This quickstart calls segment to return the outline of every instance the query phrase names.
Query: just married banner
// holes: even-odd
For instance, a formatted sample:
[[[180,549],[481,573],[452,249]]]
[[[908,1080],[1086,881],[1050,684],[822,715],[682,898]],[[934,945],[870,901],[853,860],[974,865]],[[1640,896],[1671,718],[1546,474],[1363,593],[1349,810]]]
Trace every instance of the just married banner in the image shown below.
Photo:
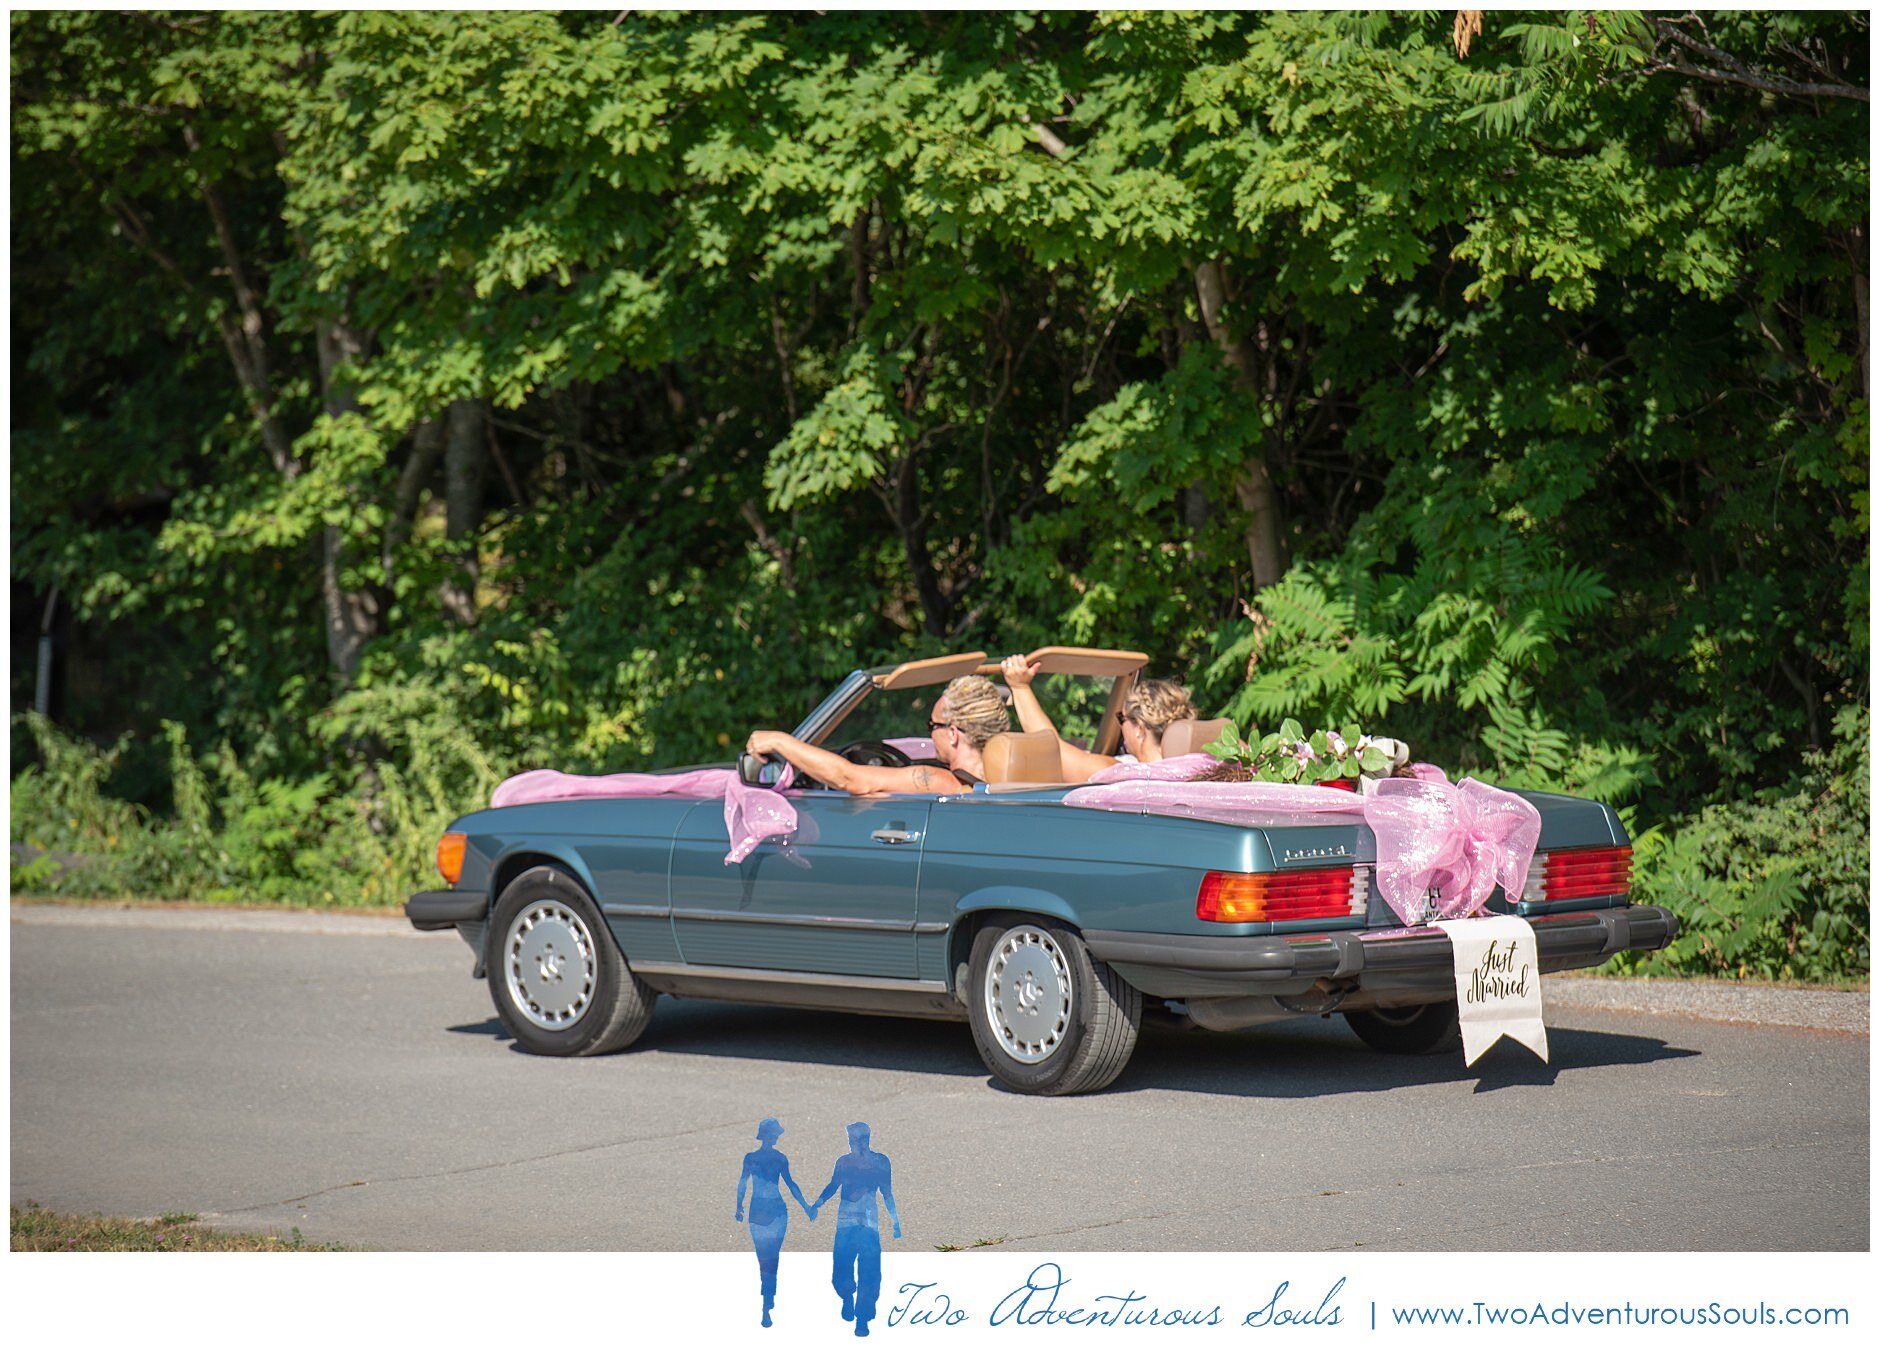
[[[1451,938],[1465,1065],[1471,1065],[1505,1034],[1547,1061],[1549,1057],[1541,1004],[1539,956],[1533,928],[1526,920],[1508,914],[1484,918],[1450,919],[1434,923]]]

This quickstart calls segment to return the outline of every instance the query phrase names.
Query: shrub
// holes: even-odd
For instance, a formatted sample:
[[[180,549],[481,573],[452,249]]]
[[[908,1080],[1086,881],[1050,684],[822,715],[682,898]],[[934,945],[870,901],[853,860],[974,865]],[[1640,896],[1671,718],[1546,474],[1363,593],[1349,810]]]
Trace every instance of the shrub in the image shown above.
[[[205,763],[192,754],[180,725],[164,724],[175,812],[166,820],[108,794],[105,788],[128,742],[107,750],[59,730],[37,715],[23,716],[41,758],[12,781],[11,833],[17,849],[9,880],[14,893],[59,893],[82,897],[118,896],[347,905],[394,903],[431,884],[430,858],[435,839],[452,818],[484,801],[497,779],[494,765],[447,710],[407,690],[344,702],[319,720],[314,734],[337,754],[330,769],[299,779],[253,775],[226,743]]]
[[[1803,754],[1801,776],[1788,788],[1709,808],[1677,826],[1651,829],[1635,841],[1634,898],[1664,905],[1679,917],[1683,931],[1667,950],[1644,957],[1624,957],[1607,967],[1617,972],[1645,975],[1696,973],[1773,980],[1821,982],[1867,977],[1870,969],[1869,883],[1870,715],[1865,708],[1848,707],[1836,716],[1834,745],[1828,751]]]

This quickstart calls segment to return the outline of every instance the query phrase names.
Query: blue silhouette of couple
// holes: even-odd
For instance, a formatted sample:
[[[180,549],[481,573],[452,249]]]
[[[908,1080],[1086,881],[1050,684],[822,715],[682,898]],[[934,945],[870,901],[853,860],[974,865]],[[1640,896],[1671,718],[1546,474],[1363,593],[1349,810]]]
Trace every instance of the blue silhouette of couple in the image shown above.
[[[751,1186],[749,1230],[758,1260],[763,1304],[762,1327],[771,1327],[780,1250],[788,1229],[788,1213],[781,1189],[785,1187],[813,1222],[823,1204],[840,1193],[831,1282],[842,1301],[842,1319],[855,1321],[855,1335],[867,1337],[879,1295],[881,1252],[877,1195],[886,1206],[896,1240],[903,1234],[893,1194],[889,1158],[869,1148],[870,1128],[859,1121],[846,1127],[850,1152],[837,1159],[831,1179],[814,1204],[806,1202],[790,1172],[787,1158],[774,1146],[784,1129],[775,1118],[766,1118],[757,1129],[760,1148],[745,1155],[737,1188],[736,1221],[745,1222],[745,1188]]]

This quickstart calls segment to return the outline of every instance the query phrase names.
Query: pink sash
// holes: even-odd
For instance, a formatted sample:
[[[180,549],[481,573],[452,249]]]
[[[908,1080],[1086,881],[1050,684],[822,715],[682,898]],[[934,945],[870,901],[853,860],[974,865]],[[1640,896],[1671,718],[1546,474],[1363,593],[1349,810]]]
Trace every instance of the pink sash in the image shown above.
[[[576,776],[552,770],[527,771],[502,782],[491,796],[491,808],[558,800],[657,797],[722,800],[730,848],[725,863],[738,864],[765,839],[785,839],[798,827],[795,810],[781,793],[795,777],[787,763],[775,787],[745,786],[734,769],[706,769],[667,775],[628,773],[598,776]]]

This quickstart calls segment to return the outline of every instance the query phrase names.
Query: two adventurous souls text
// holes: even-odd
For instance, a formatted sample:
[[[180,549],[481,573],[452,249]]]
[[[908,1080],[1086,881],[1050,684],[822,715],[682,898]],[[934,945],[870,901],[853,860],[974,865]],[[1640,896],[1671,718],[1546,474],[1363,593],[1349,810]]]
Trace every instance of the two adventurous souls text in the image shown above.
[[[1104,1328],[1152,1326],[1210,1327],[1234,1323],[1233,1312],[1223,1305],[1163,1304],[1132,1288],[1086,1296],[1071,1290],[1071,1282],[1057,1263],[1045,1261],[1032,1269],[1023,1284],[1005,1294],[984,1318],[990,1326],[1064,1326]],[[1238,1322],[1242,1327],[1300,1326],[1335,1326],[1342,1321],[1337,1298],[1346,1284],[1342,1276],[1320,1295],[1294,1291],[1291,1281],[1280,1281],[1255,1308],[1243,1312]],[[885,1317],[889,1327],[957,1326],[975,1319],[939,1282],[903,1283]]]

